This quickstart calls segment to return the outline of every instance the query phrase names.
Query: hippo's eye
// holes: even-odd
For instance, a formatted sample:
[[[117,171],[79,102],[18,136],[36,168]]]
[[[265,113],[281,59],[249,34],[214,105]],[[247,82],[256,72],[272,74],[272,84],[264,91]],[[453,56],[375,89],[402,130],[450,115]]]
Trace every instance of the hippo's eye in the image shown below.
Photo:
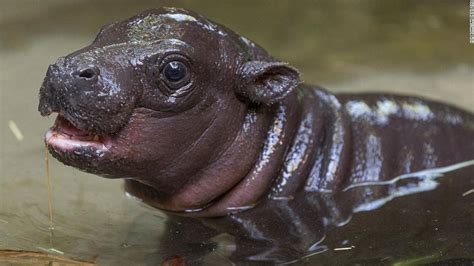
[[[175,82],[179,81],[185,77],[186,75],[186,68],[184,64],[180,62],[176,61],[172,61],[165,66],[164,71],[164,76],[170,81]]]
[[[166,83],[170,89],[175,90],[176,90],[182,87],[188,83],[190,79],[190,76],[188,72],[187,66],[183,63],[179,61],[170,61],[172,62],[169,62],[163,67],[162,72],[162,78]]]

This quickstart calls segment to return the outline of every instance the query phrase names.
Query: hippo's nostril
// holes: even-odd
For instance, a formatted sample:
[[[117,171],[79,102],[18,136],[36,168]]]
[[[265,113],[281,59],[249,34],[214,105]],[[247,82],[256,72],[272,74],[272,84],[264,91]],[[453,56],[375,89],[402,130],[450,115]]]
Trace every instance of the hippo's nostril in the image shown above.
[[[78,77],[89,80],[94,78],[98,76],[99,75],[99,71],[98,68],[94,67],[90,67],[83,69],[79,70],[78,75]]]

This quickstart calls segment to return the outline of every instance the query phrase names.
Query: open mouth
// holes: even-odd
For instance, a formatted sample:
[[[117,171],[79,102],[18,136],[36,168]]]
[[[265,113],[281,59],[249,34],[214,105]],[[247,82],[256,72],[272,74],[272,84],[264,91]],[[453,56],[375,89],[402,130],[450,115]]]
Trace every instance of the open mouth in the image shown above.
[[[92,148],[99,151],[102,150],[108,150],[107,146],[106,144],[110,141],[110,137],[105,135],[98,135],[92,134],[84,130],[80,129],[76,127],[70,122],[60,114],[56,118],[54,126],[50,128],[47,132],[45,137],[47,145],[64,151],[71,151],[77,149]]]

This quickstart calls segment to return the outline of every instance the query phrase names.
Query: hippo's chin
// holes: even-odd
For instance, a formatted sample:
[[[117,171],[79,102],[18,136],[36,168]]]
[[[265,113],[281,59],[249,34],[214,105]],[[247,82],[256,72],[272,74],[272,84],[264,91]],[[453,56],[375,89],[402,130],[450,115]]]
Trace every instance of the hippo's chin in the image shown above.
[[[68,121],[61,115],[57,116],[54,126],[49,129],[46,134],[45,139],[46,144],[53,149],[65,153],[75,152],[83,150],[94,150],[98,153],[103,153],[107,152],[111,144],[111,137],[106,135],[100,135],[90,134],[86,131],[78,128]]]

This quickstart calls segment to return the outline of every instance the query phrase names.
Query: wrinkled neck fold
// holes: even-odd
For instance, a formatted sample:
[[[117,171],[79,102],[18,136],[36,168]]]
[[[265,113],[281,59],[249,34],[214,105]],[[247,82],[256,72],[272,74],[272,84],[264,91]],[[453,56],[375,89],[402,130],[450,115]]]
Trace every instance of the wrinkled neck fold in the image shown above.
[[[196,217],[216,217],[253,208],[261,200],[291,200],[295,194],[302,190],[311,191],[325,191],[336,186],[346,168],[344,161],[349,150],[349,132],[347,122],[336,98],[323,90],[304,87],[291,94],[280,104],[268,107],[250,108],[246,112],[243,124],[232,143],[223,151],[217,159],[193,175],[190,182],[175,194],[163,200],[158,198],[152,188],[132,180],[127,180],[126,190],[152,206],[169,211],[175,214]]]

